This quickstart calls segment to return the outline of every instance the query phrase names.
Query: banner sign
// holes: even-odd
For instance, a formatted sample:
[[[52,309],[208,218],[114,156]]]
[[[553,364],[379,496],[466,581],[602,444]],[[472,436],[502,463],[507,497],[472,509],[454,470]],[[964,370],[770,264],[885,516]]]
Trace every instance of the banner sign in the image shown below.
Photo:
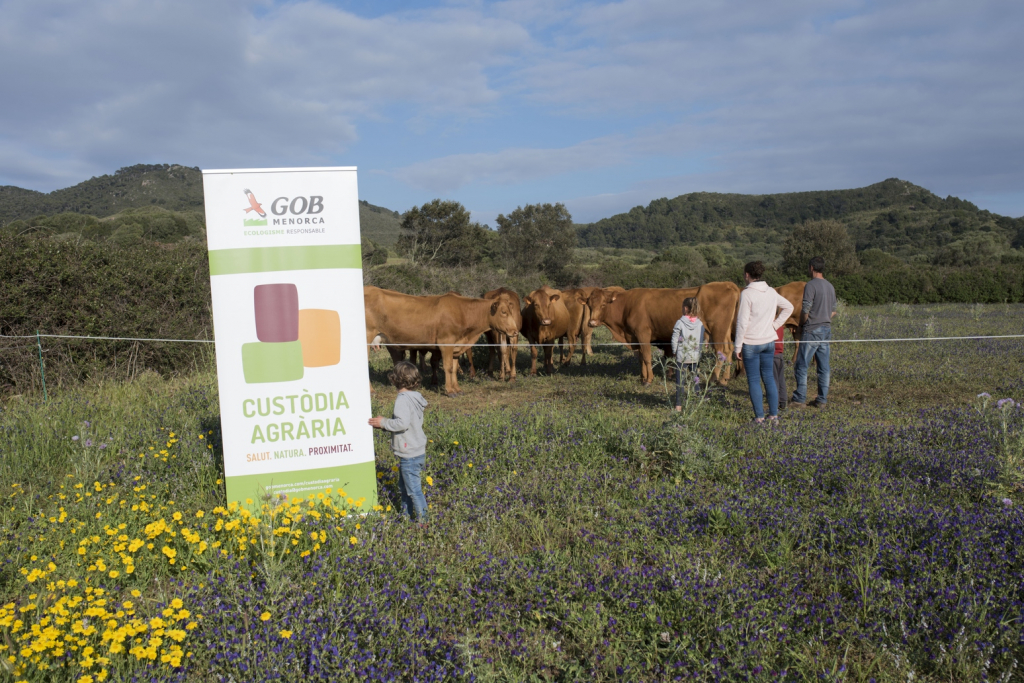
[[[262,498],[342,492],[353,504],[368,508],[376,504],[376,483],[372,429],[367,424],[371,411],[362,278],[356,168],[295,169],[203,170],[203,175],[227,499],[257,506]]]

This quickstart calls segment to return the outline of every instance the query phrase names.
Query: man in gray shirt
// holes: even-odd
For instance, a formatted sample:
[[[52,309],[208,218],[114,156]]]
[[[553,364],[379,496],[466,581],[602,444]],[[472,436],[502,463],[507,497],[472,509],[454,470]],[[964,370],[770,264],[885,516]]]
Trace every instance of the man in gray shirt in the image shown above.
[[[831,321],[836,312],[836,297],[834,288],[823,276],[825,264],[823,257],[813,257],[808,264],[811,278],[805,287],[800,318],[801,326],[800,343],[794,369],[797,387],[789,403],[795,407],[805,407],[807,398],[807,376],[811,358],[815,359],[817,366],[818,394],[813,404],[818,407],[824,407],[826,403],[830,377],[829,357],[830,355]]]

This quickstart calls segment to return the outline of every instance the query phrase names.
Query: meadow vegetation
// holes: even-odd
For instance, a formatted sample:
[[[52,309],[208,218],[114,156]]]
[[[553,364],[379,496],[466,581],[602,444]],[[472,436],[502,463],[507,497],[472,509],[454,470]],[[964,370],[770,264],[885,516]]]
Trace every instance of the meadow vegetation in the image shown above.
[[[834,345],[829,408],[785,413],[777,429],[754,426],[742,376],[726,387],[712,387],[680,419],[669,410],[671,384],[640,388],[638,360],[601,331],[590,364],[565,366],[552,376],[525,377],[527,354],[520,353],[517,383],[462,379],[465,395],[453,400],[427,388],[429,528],[400,522],[394,463],[382,435],[376,437],[380,508],[365,517],[352,515],[346,494],[286,502],[253,515],[223,498],[215,376],[205,370],[164,378],[149,371],[129,381],[98,381],[62,388],[45,403],[36,394],[4,401],[0,417],[0,669],[9,680],[52,681],[154,680],[223,681],[257,680],[700,681],[919,681],[1018,680],[1024,647],[1022,448],[1024,444],[1024,339]],[[920,306],[843,307],[836,322],[836,338],[926,337],[1019,333],[1020,304]],[[395,395],[384,379],[391,361],[383,351],[370,359],[376,412],[386,412]]]

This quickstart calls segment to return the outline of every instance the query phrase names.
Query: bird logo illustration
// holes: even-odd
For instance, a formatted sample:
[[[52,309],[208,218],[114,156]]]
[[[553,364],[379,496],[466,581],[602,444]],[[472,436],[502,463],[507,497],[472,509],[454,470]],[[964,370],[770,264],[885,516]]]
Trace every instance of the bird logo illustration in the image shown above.
[[[262,218],[265,218],[267,214],[263,209],[261,205],[257,200],[254,195],[249,189],[245,189],[244,192],[248,199],[250,206],[243,210],[247,213],[254,211]]]

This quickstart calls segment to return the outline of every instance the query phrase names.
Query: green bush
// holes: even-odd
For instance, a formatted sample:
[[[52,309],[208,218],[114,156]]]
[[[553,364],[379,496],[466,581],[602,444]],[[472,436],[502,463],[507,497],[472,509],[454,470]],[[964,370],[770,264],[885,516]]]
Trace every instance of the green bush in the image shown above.
[[[0,234],[0,277],[4,294],[0,301],[0,334],[9,336],[43,334],[149,338],[212,339],[209,271],[205,245],[189,241],[174,245],[156,245],[146,242],[121,248],[35,235],[16,235],[7,230]],[[43,339],[47,385],[57,385],[105,375],[128,377],[150,370],[166,375],[208,366],[213,349],[199,344],[59,339]],[[17,393],[40,388],[40,371],[34,339],[6,339],[0,357],[0,391]]]
[[[1024,302],[1024,267],[1012,265],[968,268],[946,268],[916,265],[889,268],[833,277],[826,275],[834,285],[838,296],[851,304],[864,305],[894,302],[905,303],[932,303],[949,302],[972,303]]]

